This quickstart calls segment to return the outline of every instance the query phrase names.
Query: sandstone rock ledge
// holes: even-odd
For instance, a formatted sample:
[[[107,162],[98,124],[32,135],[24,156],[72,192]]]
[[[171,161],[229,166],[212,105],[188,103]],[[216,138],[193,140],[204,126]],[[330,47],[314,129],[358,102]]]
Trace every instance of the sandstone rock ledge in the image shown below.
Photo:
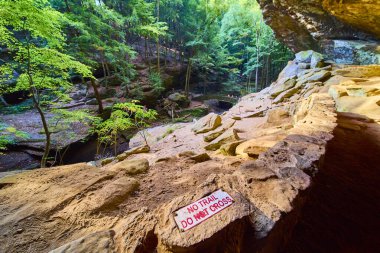
[[[337,65],[311,68],[309,63],[295,60],[287,66],[273,85],[259,93],[247,95],[229,111],[219,116],[210,114],[196,123],[170,125],[151,129],[146,134],[150,148],[149,153],[130,154],[126,160],[120,162],[116,159],[100,168],[83,164],[36,170],[0,179],[0,243],[4,252],[209,252],[238,252],[247,246],[251,252],[270,252],[281,246],[281,239],[276,245],[272,239],[283,237],[279,231],[286,233],[287,219],[295,213],[294,208],[301,202],[306,189],[310,187],[314,175],[317,171],[325,151],[326,143],[333,137],[332,132],[336,124],[335,102],[347,97],[364,106],[378,104],[376,83],[380,74],[375,66],[356,68]],[[173,212],[217,190],[222,189],[230,194],[235,201],[232,205],[190,230],[182,233],[175,224]],[[357,86],[371,85],[371,89],[336,92],[332,89],[347,89],[346,83]],[[143,144],[137,135],[131,142],[132,147],[138,147]],[[357,102],[358,93],[363,95]],[[211,145],[212,149],[204,149]]]

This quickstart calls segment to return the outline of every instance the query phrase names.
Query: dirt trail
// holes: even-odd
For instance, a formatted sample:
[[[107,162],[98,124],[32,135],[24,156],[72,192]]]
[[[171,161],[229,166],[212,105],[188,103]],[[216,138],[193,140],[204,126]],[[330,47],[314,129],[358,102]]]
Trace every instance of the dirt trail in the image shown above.
[[[346,122],[356,122],[347,115],[340,113],[338,117],[338,126],[334,132],[334,139],[329,142],[325,159],[324,166],[317,175],[311,194],[302,211],[299,221],[287,246],[283,251],[288,253],[319,252],[349,253],[354,252],[362,253],[369,252],[379,252],[380,244],[380,187],[380,126],[375,123],[365,123],[364,130],[356,131],[345,128]]]

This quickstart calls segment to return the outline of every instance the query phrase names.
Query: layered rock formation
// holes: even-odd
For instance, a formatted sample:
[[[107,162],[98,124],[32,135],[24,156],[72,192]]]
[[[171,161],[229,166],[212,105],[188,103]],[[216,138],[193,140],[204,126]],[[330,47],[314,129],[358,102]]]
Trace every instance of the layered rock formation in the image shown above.
[[[239,252],[249,248],[249,252],[273,252],[282,246],[283,238],[292,228],[294,218],[321,163],[327,142],[333,137],[332,132],[336,124],[336,109],[364,113],[379,123],[378,107],[380,99],[378,91],[380,80],[379,68],[375,66],[351,67],[339,65],[327,65],[321,60],[311,63],[319,56],[313,52],[305,52],[298,55],[296,60],[288,64],[275,83],[259,93],[247,95],[229,111],[221,115],[211,114],[193,123],[183,123],[153,128],[144,133],[150,148],[145,147],[145,141],[139,134],[130,142],[137,152],[130,152],[121,159],[112,159],[98,167],[82,164],[32,171],[0,179],[0,243],[6,252],[160,252]],[[174,220],[175,211],[219,189],[225,191],[234,199],[234,203],[190,230],[183,232],[177,226]]]
[[[359,64],[380,63],[380,50],[379,46],[380,32],[380,6],[377,0],[342,1],[322,0],[301,1],[291,0],[260,0],[259,2],[262,8],[266,23],[272,27],[278,38],[284,42],[292,49],[297,52],[302,50],[313,49],[327,53],[333,59],[338,63]]]

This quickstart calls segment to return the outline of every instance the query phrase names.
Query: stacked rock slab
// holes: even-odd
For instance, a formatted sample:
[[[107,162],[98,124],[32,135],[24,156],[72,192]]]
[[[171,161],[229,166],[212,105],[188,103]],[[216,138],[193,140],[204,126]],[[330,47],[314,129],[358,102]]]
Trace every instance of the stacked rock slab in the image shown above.
[[[349,67],[325,63],[316,52],[303,52],[284,69],[275,83],[260,92],[243,97],[233,108],[221,115],[211,114],[193,123],[163,126],[150,129],[146,133],[149,149],[142,147],[144,141],[139,134],[131,140],[132,150],[141,152],[128,153],[123,159],[116,159],[101,167],[89,166],[82,164],[32,171],[0,180],[0,212],[2,216],[0,223],[0,243],[6,252],[27,252],[29,247],[38,252],[114,252],[239,252],[248,242],[243,240],[249,235],[250,252],[261,252],[282,247],[273,243],[278,231],[291,220],[319,168],[328,141],[333,137],[332,132],[336,125],[336,108],[365,114],[374,121],[378,119],[380,73],[377,66]],[[219,189],[229,193],[234,200],[233,204],[195,227],[184,232],[179,229],[174,220],[175,211]],[[313,54],[319,63],[312,64]],[[356,126],[346,125],[355,130]]]

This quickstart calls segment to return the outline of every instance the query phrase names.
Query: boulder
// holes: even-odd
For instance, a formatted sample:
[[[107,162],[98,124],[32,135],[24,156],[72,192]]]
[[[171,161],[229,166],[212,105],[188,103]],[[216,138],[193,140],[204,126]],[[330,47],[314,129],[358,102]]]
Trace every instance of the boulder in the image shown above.
[[[214,113],[211,113],[198,120],[193,127],[192,130],[193,131],[197,134],[201,133],[205,133],[213,130],[220,126],[222,123],[222,118],[218,115]]]
[[[307,82],[316,82],[320,81],[323,82],[327,80],[331,75],[331,72],[329,71],[324,70],[320,71],[307,78],[306,79]]]
[[[70,97],[74,100],[80,100],[86,97],[86,89],[76,88],[78,89],[74,92],[70,94]]]
[[[222,145],[219,150],[220,150],[220,153],[226,156],[235,156],[236,154],[236,147],[244,141],[235,141],[237,142],[232,142],[225,144]]]
[[[300,65],[302,64],[295,61],[289,61],[287,65],[281,72],[278,77],[278,80],[282,79],[291,78],[294,76],[295,76],[301,71],[302,71],[304,66]]]
[[[344,96],[348,96],[347,90],[344,87],[336,85],[332,85],[332,87],[331,85],[328,91],[328,94],[336,100],[337,99]]]
[[[266,151],[270,148],[274,146],[279,141],[274,139],[269,139],[264,137],[264,138],[253,139],[246,141],[242,143],[236,147],[236,155],[241,155],[248,154],[248,156],[253,157],[257,157],[262,153]]]
[[[85,102],[86,105],[98,105],[99,104],[96,98],[93,98]]]
[[[297,82],[299,82],[301,78],[304,78],[309,77],[315,73],[316,69],[305,69],[307,70],[300,71],[297,75]]]
[[[76,205],[77,210],[80,210],[84,212],[90,212],[92,213],[114,208],[125,200],[139,187],[139,183],[136,179],[124,176],[120,178],[106,184],[100,189],[96,190],[93,195],[86,196],[83,200]]]
[[[188,157],[186,158],[194,156],[197,154],[193,151],[189,150],[190,151],[184,151],[178,154],[177,155],[178,158],[182,158],[186,157],[184,158]]]
[[[303,51],[299,52],[295,55],[296,59],[297,62],[302,63],[311,63],[312,55],[313,57],[314,51],[312,50],[306,50],[308,51]]]
[[[198,154],[190,157],[187,159],[194,161],[196,163],[201,163],[212,159],[210,157],[207,153],[200,153],[202,154]]]
[[[296,85],[296,79],[292,78],[287,78],[289,79],[282,79],[276,82],[273,86],[270,91],[271,96],[274,98],[276,97],[283,92],[292,88]]]
[[[274,123],[281,122],[283,120],[288,118],[289,117],[289,113],[288,111],[281,108],[277,108],[279,109],[273,109],[268,111],[267,114],[267,122],[270,123]]]
[[[313,52],[310,63],[310,67],[313,68],[319,68],[324,66],[324,56],[322,54],[315,52]]]
[[[144,145],[142,146],[136,147],[126,151],[121,154],[117,156],[118,161],[122,161],[129,157],[130,156],[134,154],[144,153],[148,153],[150,151],[150,147],[146,145]]]
[[[206,142],[210,142],[218,137],[223,134],[223,133],[234,125],[236,121],[232,119],[223,122],[222,126],[210,132],[209,132],[205,135],[204,136],[204,141]]]
[[[149,164],[148,160],[144,159],[134,159],[130,160],[125,160],[121,162],[115,164],[108,168],[111,171],[119,172],[123,172],[129,175],[135,175],[143,173],[146,173],[149,169]]]
[[[284,91],[276,97],[273,101],[274,104],[277,104],[284,101],[286,99],[291,97],[297,93],[302,89],[303,84],[297,84],[296,86],[290,89]]]
[[[190,100],[184,94],[178,93],[174,93],[170,95],[169,94],[168,99],[171,101],[177,103],[180,107],[184,108],[189,106],[190,102]]]
[[[104,166],[114,161],[115,159],[115,157],[108,157],[110,158],[106,158],[102,160],[101,161],[101,166]]]
[[[214,151],[218,149],[224,144],[231,142],[235,142],[240,140],[240,139],[237,133],[238,133],[238,130],[234,129],[229,129],[216,139],[209,144],[205,146],[205,149]]]
[[[299,69],[302,70],[310,69],[311,64],[309,63],[298,63]]]

